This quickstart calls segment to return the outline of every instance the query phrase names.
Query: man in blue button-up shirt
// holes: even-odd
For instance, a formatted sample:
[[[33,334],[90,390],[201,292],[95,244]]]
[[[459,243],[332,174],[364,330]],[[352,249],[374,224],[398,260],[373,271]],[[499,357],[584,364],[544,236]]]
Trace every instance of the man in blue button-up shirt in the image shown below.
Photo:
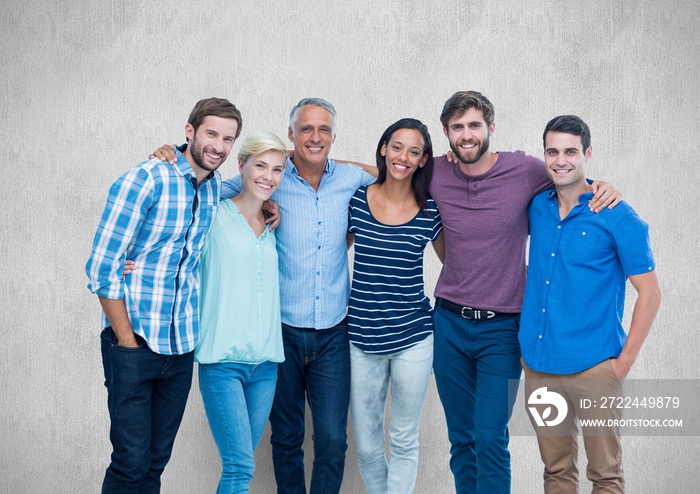
[[[542,459],[545,465],[544,482],[545,492],[578,492],[577,447],[575,417],[619,420],[621,410],[616,408],[582,407],[583,400],[600,403],[600,397],[621,396],[621,383],[630,370],[651,327],[659,306],[661,297],[648,235],[648,227],[627,203],[593,214],[586,205],[592,196],[590,184],[585,179],[584,167],[591,155],[590,133],[587,125],[578,117],[568,115],[557,117],[549,122],[544,133],[545,165],[557,190],[543,192],[533,199],[529,209],[531,239],[528,274],[519,335],[526,381],[525,389],[531,420],[536,431]],[[624,492],[618,426],[592,428],[583,426],[584,443],[588,459],[587,476],[594,486],[594,492]],[[638,293],[628,335],[623,329],[622,322],[627,278]],[[557,407],[557,416],[547,415],[535,405],[546,405]]]
[[[328,102],[319,98],[308,98],[300,101],[291,111],[288,136],[294,147],[294,156],[288,160],[284,178],[271,198],[279,204],[282,220],[276,231],[280,276],[280,298],[285,360],[279,367],[276,393],[270,417],[275,477],[279,494],[306,492],[302,445],[305,434],[305,400],[308,399],[313,421],[314,457],[310,494],[331,494],[339,492],[342,481],[347,443],[346,431],[349,401],[350,367],[346,315],[350,289],[346,239],[349,202],[358,187],[374,182],[374,177],[355,166],[339,164],[328,158],[335,135],[335,108]],[[240,189],[240,175],[223,183],[222,198],[233,197]]]
[[[175,437],[183,415],[191,383],[193,367],[193,351],[198,339],[198,320],[199,254],[218,204],[221,181],[217,168],[224,162],[241,130],[241,115],[235,106],[225,99],[211,98],[197,102],[184,129],[189,145],[184,153],[177,152],[177,161],[174,166],[155,160],[144,162],[130,170],[112,184],[94,240],[92,251],[86,267],[90,290],[97,294],[103,310],[102,325],[102,354],[111,422],[110,437],[113,447],[111,462],[106,472],[102,488],[102,493],[123,492],[154,493],[160,491],[160,477],[170,457]],[[139,271],[123,277],[125,259],[136,261]]]

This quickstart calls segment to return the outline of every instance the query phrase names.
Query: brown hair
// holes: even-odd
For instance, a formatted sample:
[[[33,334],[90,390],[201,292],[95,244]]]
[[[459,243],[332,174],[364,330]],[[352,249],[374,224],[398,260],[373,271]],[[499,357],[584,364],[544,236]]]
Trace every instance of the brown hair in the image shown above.
[[[491,102],[482,94],[476,91],[458,91],[445,102],[440,118],[443,127],[447,128],[449,120],[455,116],[460,116],[471,108],[475,108],[481,111],[488,127],[493,123],[495,115],[495,110]]]
[[[238,138],[242,129],[242,117],[240,111],[230,102],[226,99],[220,98],[209,98],[198,101],[189,116],[188,123],[193,126],[195,133],[205,117],[210,116],[232,119],[237,121],[238,125],[237,131],[235,137]]]
[[[591,144],[591,134],[588,126],[580,117],[573,115],[560,115],[549,121],[545,128],[543,135],[543,145],[546,151],[546,139],[548,132],[558,132],[572,134],[581,138],[583,152],[585,153]]]

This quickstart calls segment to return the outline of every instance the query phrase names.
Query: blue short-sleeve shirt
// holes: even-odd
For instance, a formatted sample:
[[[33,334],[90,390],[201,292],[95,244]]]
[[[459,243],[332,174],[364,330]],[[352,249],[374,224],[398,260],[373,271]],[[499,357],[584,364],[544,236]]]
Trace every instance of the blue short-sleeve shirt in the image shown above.
[[[623,202],[612,210],[606,209],[597,214],[590,211],[587,204],[592,197],[591,193],[581,195],[579,202],[564,220],[560,220],[556,191],[545,191],[534,198],[529,206],[530,240],[529,264],[519,337],[523,360],[534,371],[557,374],[571,374],[587,369],[607,359],[619,356],[626,338],[622,324],[627,276],[646,273],[655,269],[648,233],[648,226],[627,203]]]

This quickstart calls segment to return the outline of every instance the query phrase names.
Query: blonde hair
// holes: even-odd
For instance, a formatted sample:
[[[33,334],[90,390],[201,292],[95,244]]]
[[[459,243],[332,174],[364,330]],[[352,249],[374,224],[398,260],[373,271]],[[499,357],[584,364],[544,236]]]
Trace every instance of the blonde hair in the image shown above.
[[[271,132],[263,131],[249,133],[242,142],[240,150],[238,154],[238,159],[244,163],[252,156],[261,154],[268,151],[277,151],[286,155],[287,150],[286,145],[278,136]]]

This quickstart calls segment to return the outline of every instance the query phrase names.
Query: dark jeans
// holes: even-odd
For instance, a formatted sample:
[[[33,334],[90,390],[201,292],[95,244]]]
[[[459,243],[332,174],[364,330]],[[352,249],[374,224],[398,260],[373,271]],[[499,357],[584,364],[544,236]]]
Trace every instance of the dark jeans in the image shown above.
[[[519,314],[502,314],[492,319],[470,320],[441,308],[439,298],[434,313],[434,371],[438,392],[444,409],[451,446],[450,466],[455,479],[456,493],[461,494],[506,494],[510,492],[511,482],[508,424],[517,393],[517,383],[521,373],[520,350],[518,338]]]
[[[279,365],[276,392],[270,417],[274,470],[279,494],[306,494],[306,488],[302,447],[305,435],[305,398],[307,398],[312,415],[313,426],[314,458],[310,494],[338,494],[342,482],[347,444],[347,424],[349,401],[350,377],[349,344],[346,320],[331,328],[319,330],[283,325],[285,361]]]
[[[137,336],[139,344],[137,348],[118,347],[116,335],[109,326],[101,333],[101,345],[106,387],[108,391],[108,407],[111,420],[110,437],[113,448],[110,464],[106,471],[102,489],[102,493],[160,493],[160,477],[170,457],[175,437],[183,416],[192,380],[193,366],[193,352],[170,356],[157,354],[151,351],[143,339]]]

